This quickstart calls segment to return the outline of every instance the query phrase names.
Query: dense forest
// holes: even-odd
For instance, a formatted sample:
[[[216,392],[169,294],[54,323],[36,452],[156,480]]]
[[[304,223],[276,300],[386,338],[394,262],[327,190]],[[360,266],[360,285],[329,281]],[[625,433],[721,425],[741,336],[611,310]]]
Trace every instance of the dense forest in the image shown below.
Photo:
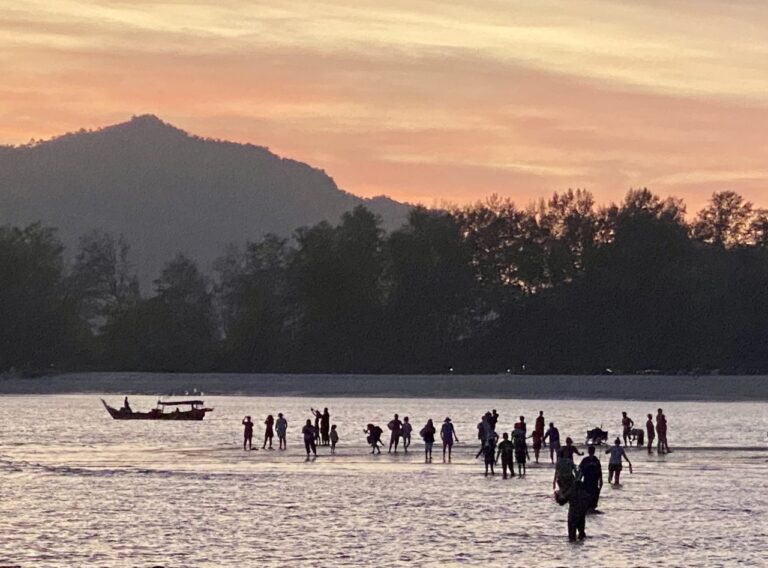
[[[377,217],[361,206],[344,215],[337,226],[325,222],[298,229],[290,240],[271,236],[223,251],[209,275],[183,254],[168,260],[150,292],[142,294],[131,265],[129,244],[121,237],[97,231],[83,236],[77,250],[66,256],[54,229],[38,225],[0,227],[0,370],[25,373],[49,370],[245,371],[411,373],[476,372],[596,373],[653,370],[668,372],[766,372],[768,364],[768,214],[732,192],[715,193],[706,208],[687,219],[683,202],[674,198],[663,199],[646,190],[632,190],[621,203],[599,208],[587,191],[569,191],[523,209],[496,196],[476,205],[439,211],[415,208],[402,228],[385,234]]]

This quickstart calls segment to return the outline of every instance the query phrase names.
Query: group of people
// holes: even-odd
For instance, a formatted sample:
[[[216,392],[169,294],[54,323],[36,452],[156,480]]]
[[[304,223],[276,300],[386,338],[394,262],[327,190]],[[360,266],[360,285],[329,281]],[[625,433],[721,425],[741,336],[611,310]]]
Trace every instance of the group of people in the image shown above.
[[[309,410],[315,418],[314,426],[311,419],[307,419],[302,431],[306,453],[309,458],[310,454],[317,455],[316,445],[330,446],[334,455],[339,438],[336,425],[330,425],[330,414],[327,407],[323,412],[313,409]],[[279,413],[276,421],[271,413],[264,421],[265,429],[262,449],[273,450],[273,440],[276,433],[278,438],[279,450],[287,450],[287,433],[288,423],[283,413]],[[245,416],[242,422],[244,429],[243,450],[252,450],[252,444],[254,424],[250,416]]]
[[[584,539],[586,514],[596,512],[603,483],[602,465],[596,454],[596,444],[587,445],[587,454],[577,466],[574,457],[583,455],[568,436],[561,446],[560,433],[554,422],[549,422],[547,430],[544,412],[540,411],[529,436],[525,416],[520,416],[510,433],[502,432],[501,440],[497,434],[498,412],[494,409],[485,413],[477,425],[480,448],[475,457],[483,457],[486,476],[495,475],[494,466],[501,462],[503,479],[515,477],[515,462],[518,476],[524,476],[530,456],[527,440],[531,440],[535,460],[538,464],[541,448],[549,445],[550,461],[556,465],[552,484],[556,501],[562,505],[568,504],[568,535],[571,540]],[[317,455],[317,445],[330,446],[331,455],[335,453],[339,437],[336,425],[331,425],[329,411],[326,407],[323,412],[310,408],[314,421],[307,419],[302,431],[307,459]],[[621,438],[616,437],[612,446],[605,451],[608,456],[608,483],[618,485],[625,460],[632,474],[632,464],[624,449],[638,432],[627,412],[622,412],[623,448]],[[401,419],[396,413],[387,424],[390,435],[388,453],[397,453],[401,443],[404,452],[408,453],[411,443],[413,427],[408,416]],[[667,421],[662,409],[658,408],[655,424],[651,414],[646,415],[647,453],[652,454],[654,440],[658,440],[657,450],[660,455],[670,451],[667,440]],[[276,421],[271,414],[266,418],[263,449],[272,449],[272,439],[277,432],[280,450],[286,449],[287,420],[280,412]],[[459,439],[450,417],[446,417],[440,426],[439,432],[444,462],[451,462],[453,446]],[[432,462],[432,451],[439,431],[431,418],[418,432],[424,443],[424,458],[426,463]],[[381,454],[383,430],[380,426],[370,423],[363,429],[372,454]],[[251,449],[254,425],[249,415],[242,422],[245,428],[243,447]]]
[[[649,413],[645,424],[645,431],[647,439],[647,450],[649,455],[653,453],[653,444],[655,439],[657,439],[657,454],[664,454],[670,452],[667,440],[667,421],[662,409],[658,408],[656,418],[656,423],[654,426],[653,415]],[[625,447],[635,434],[639,431],[634,428],[635,423],[627,414],[627,412],[622,412],[622,417],[623,439]],[[642,434],[642,430],[638,432]],[[637,442],[641,445],[641,442]]]

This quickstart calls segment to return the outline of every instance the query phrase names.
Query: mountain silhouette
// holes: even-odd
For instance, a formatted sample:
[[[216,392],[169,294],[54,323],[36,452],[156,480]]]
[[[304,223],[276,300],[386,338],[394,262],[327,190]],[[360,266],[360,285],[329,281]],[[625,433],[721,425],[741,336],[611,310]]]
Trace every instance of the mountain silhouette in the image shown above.
[[[382,217],[386,229],[396,228],[405,220],[409,206],[384,197],[365,199],[339,189],[332,178],[323,171],[303,163],[278,156],[264,147],[196,137],[168,124],[153,115],[141,115],[126,122],[91,131],[81,131],[22,146],[0,146],[0,224],[21,225],[39,221],[48,226],[58,227],[61,240],[72,250],[80,236],[96,228],[125,236],[131,246],[131,257],[144,284],[156,277],[163,264],[179,251],[195,258],[206,270],[228,243],[241,243],[271,232],[288,237],[297,228],[324,220],[335,223],[343,213],[361,204]]]

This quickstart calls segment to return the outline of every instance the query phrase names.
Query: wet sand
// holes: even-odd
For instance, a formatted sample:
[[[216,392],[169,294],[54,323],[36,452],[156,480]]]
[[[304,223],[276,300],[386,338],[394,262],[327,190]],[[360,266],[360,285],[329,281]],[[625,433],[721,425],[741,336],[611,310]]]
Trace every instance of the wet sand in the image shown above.
[[[600,399],[678,401],[768,401],[768,376],[719,376],[535,375],[335,375],[313,374],[293,375],[277,374],[109,373],[73,373],[33,378],[0,378],[0,394],[64,394],[69,393],[182,394],[200,391],[212,395],[371,397],[382,398],[481,398]]]

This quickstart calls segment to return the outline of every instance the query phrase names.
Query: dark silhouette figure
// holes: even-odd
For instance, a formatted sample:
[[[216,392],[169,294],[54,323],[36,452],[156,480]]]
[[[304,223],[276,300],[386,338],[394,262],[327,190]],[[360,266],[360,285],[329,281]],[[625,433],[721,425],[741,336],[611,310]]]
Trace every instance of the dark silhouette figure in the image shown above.
[[[483,451],[485,468],[485,476],[488,476],[490,470],[490,475],[495,475],[494,469],[494,465],[496,457],[496,446],[494,438],[487,441]]]
[[[622,412],[622,420],[623,436],[624,446],[628,446],[628,439],[634,426],[634,422],[629,416],[628,418],[627,412]]]
[[[667,440],[667,421],[662,409],[660,407],[657,412],[656,421],[656,428],[658,439],[657,453],[661,454],[670,452]]]
[[[374,454],[376,452],[381,453],[379,444],[381,444],[381,438],[383,431],[380,427],[369,423],[364,431],[365,434],[367,434],[367,442],[372,448],[371,454]]]
[[[581,540],[586,537],[585,531],[586,515],[590,507],[592,500],[592,496],[586,490],[582,481],[578,480],[573,482],[567,491],[562,494],[562,499],[567,500],[569,505],[567,525],[568,527],[568,537],[570,541]]]
[[[307,458],[308,460],[310,456],[310,451],[316,458],[316,430],[312,423],[311,419],[307,419],[305,426],[302,428],[302,432]]]
[[[539,461],[540,451],[542,447],[543,432],[541,432],[537,429],[535,429],[530,437],[532,440],[532,445],[534,452],[535,461],[538,465]]]
[[[492,413],[487,412],[481,419],[477,426],[478,432],[478,438],[480,442],[480,447],[475,457],[476,459],[483,455],[486,445],[491,436],[494,431],[491,425],[492,419]]]
[[[322,445],[327,446],[330,442],[330,416],[328,408],[326,407],[323,412],[320,422],[320,431],[321,435]]]
[[[614,446],[607,450],[605,454],[610,454],[609,463],[609,484],[615,478],[615,485],[620,485],[620,476],[622,469],[622,460],[626,460],[629,466],[630,473],[632,473],[632,465],[626,454],[624,449],[621,445],[621,440],[617,437],[615,440]]]
[[[413,428],[409,420],[409,417],[405,416],[403,420],[401,434],[403,441],[403,447],[406,454],[411,443],[411,437]]]
[[[274,435],[274,419],[272,415],[268,415],[265,421],[265,433],[264,438],[263,449],[266,449],[268,443],[268,447],[271,451],[272,447],[272,443]]]
[[[315,440],[316,445],[320,440],[320,425],[322,418],[322,413],[318,410],[311,408],[310,411],[314,418]]]
[[[550,455],[551,463],[555,463],[554,457],[559,455],[560,445],[560,437],[559,430],[555,426],[553,422],[549,422],[549,427],[544,436],[543,443],[546,444],[547,438],[549,438],[550,444]]]
[[[335,424],[331,426],[330,435],[329,433],[331,448],[331,454],[335,454],[336,446],[339,440],[339,436],[338,434],[337,427]]]
[[[245,416],[241,423],[244,425],[244,431],[243,450],[247,449],[246,448],[246,444],[248,445],[248,449],[252,451],[253,423],[250,416]]]
[[[582,459],[579,465],[579,472],[582,478],[584,488],[590,495],[592,499],[589,508],[592,512],[597,510],[600,493],[603,485],[602,471],[600,461],[595,455],[595,446],[591,444],[588,448],[588,456]]]
[[[126,396],[124,399],[124,406],[123,408],[126,413],[131,414],[132,412],[132,410],[130,406],[128,401],[128,397]]]
[[[393,445],[394,447],[394,452],[397,453],[397,449],[402,432],[402,423],[399,418],[397,413],[395,414],[393,419],[387,424],[388,428],[391,432],[391,435],[388,453],[392,453]]]
[[[536,419],[535,423],[534,432],[538,432],[541,440],[543,440],[545,433],[545,423],[544,412],[540,410],[539,415]]]
[[[580,456],[584,454],[578,450],[573,444],[573,440],[569,437],[566,437],[566,445],[560,449],[560,456],[573,461],[573,455],[578,455]]]
[[[459,442],[458,438],[456,435],[455,429],[451,421],[450,417],[446,417],[442,426],[440,434],[443,445],[443,462],[446,462],[446,451],[448,462],[451,462],[452,453],[452,449],[454,442]]]
[[[520,436],[525,437],[527,430],[527,426],[524,416],[520,416],[519,421],[515,423],[514,428],[514,437],[518,437]]]
[[[525,437],[518,436],[514,438],[515,457],[518,467],[518,473],[521,477],[526,474],[526,463],[529,458],[528,448]]]
[[[649,455],[651,455],[654,441],[655,437],[655,429],[653,421],[653,416],[649,413],[647,416],[646,426],[647,440],[647,450]]]
[[[489,422],[490,422],[491,430],[496,431],[497,423],[498,423],[499,415],[496,409],[493,409],[491,415]]]
[[[275,428],[279,443],[279,449],[284,451],[287,447],[286,439],[287,437],[287,428],[288,424],[282,413],[278,413],[278,417],[275,424]]]
[[[425,444],[425,463],[432,461],[432,455],[433,445],[435,440],[436,430],[432,419],[428,419],[426,424],[420,432],[420,434]]]
[[[507,471],[508,469],[511,477],[515,477],[513,460],[514,452],[514,445],[509,439],[509,435],[505,432],[502,437],[502,441],[498,445],[496,460],[497,459],[501,458],[501,462],[503,475],[503,479],[507,479]]]

